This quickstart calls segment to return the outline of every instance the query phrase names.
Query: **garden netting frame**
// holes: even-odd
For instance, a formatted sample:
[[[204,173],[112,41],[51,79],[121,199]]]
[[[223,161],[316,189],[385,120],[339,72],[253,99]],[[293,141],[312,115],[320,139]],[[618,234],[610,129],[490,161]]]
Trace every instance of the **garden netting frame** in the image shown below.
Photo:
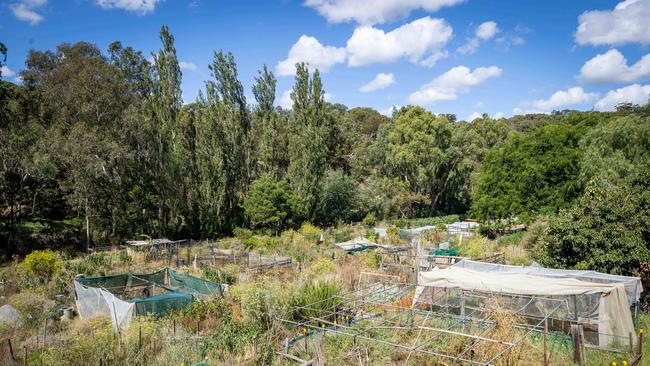
[[[118,330],[127,328],[133,316],[152,314],[158,316],[186,307],[196,299],[206,298],[210,296],[222,296],[227,289],[227,285],[206,280],[190,275],[177,272],[170,268],[164,268],[157,272],[146,274],[140,274],[124,273],[106,276],[88,278],[80,277],[75,278],[74,282],[77,311],[82,319],[94,316],[103,315],[111,318],[114,329]]]

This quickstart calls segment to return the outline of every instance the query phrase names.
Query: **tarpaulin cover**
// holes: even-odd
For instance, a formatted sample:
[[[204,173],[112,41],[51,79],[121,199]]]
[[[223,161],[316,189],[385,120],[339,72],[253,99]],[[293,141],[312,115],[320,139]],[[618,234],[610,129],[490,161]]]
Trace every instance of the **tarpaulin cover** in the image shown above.
[[[621,342],[629,337],[629,334],[634,332],[633,324],[624,284],[620,283],[603,284],[584,281],[573,278],[553,278],[537,276],[526,274],[502,272],[481,272],[460,267],[453,266],[445,269],[434,268],[430,271],[420,273],[418,279],[418,286],[414,299],[414,306],[426,288],[437,288],[458,289],[505,294],[560,297],[564,296],[576,298],[595,295],[599,297],[597,304],[597,310],[593,316],[598,318],[593,320],[598,325],[599,345],[609,345],[615,342]],[[578,306],[583,302],[575,301],[573,306]],[[577,309],[582,313],[590,313],[581,310]]]

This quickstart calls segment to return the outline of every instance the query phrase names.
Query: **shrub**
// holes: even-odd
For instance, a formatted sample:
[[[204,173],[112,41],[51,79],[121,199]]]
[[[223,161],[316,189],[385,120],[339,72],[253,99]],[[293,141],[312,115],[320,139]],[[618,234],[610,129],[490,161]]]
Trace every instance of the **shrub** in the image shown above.
[[[321,257],[313,265],[308,268],[308,274],[311,278],[315,278],[331,272],[335,269],[335,264],[333,260],[326,258]]]
[[[214,268],[209,266],[204,266],[202,270],[202,274],[205,279],[215,282],[220,283],[224,283],[230,285],[234,284],[236,280],[235,276],[231,274]]]
[[[362,223],[367,226],[372,227],[374,227],[375,226],[377,222],[377,218],[376,217],[373,213],[370,213],[363,219]]]
[[[321,229],[311,224],[312,223],[304,222],[300,229],[300,234],[301,234],[309,241],[315,243],[319,241],[322,233]]]
[[[248,229],[244,228],[237,227],[233,229],[233,233],[235,237],[242,241],[244,241],[247,239],[251,238],[253,235],[252,231]]]
[[[294,309],[292,315],[295,320],[300,321],[313,316],[323,318],[326,320],[333,320],[331,316],[323,316],[323,314],[332,314],[334,311],[325,312],[325,310],[332,310],[342,305],[342,299],[333,297],[340,292],[336,282],[327,280],[314,283],[310,282],[303,285],[292,298],[290,304]],[[309,305],[309,308],[305,308]]]
[[[34,275],[48,282],[55,275],[61,272],[62,268],[62,262],[56,253],[48,249],[44,250],[37,250],[32,252],[25,257],[23,264],[26,269]]]

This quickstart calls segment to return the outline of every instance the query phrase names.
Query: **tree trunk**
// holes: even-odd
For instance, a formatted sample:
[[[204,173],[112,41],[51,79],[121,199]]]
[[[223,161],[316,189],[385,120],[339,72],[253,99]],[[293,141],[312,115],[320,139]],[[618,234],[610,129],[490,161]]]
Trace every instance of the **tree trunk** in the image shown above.
[[[89,204],[88,199],[86,196],[85,205],[85,216],[86,236],[86,250],[87,254],[89,252],[90,242],[90,232],[89,211]]]

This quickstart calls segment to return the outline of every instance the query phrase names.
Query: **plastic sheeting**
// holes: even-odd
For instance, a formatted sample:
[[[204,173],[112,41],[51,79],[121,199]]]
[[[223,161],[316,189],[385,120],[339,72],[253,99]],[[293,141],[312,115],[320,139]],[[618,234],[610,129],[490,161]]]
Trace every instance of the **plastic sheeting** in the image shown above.
[[[82,319],[94,316],[103,315],[111,318],[115,330],[127,328],[134,313],[135,304],[119,299],[111,293],[103,289],[91,287],[87,287],[76,281],[74,283],[77,308],[79,315]]]
[[[629,305],[637,303],[643,290],[641,279],[638,277],[625,276],[608,274],[595,271],[583,270],[573,270],[555,269],[532,266],[516,266],[490,263],[468,260],[466,259],[455,264],[456,267],[464,268],[480,272],[505,273],[512,273],[527,274],[536,276],[556,278],[573,278],[584,281],[604,284],[623,283],[627,294]]]
[[[228,286],[189,275],[178,273],[168,268],[149,274],[134,275],[127,273],[109,276],[90,278],[76,278],[74,282],[77,308],[81,318],[85,318],[98,315],[104,315],[110,317],[116,330],[127,328],[133,315],[155,314],[160,315],[178,309],[184,308],[196,298],[202,298],[213,295],[223,296]],[[127,293],[132,292],[134,288],[141,288],[143,297],[134,299],[123,299]],[[155,294],[160,291],[164,293]]]
[[[556,297],[560,296],[579,298],[584,296],[599,295],[595,322],[598,326],[599,344],[605,346],[628,339],[630,333],[634,332],[633,324],[627,297],[623,283],[603,284],[584,281],[573,278],[550,278],[518,273],[498,272],[481,272],[456,266],[443,269],[435,268],[430,271],[420,273],[418,279],[418,286],[414,299],[414,305],[418,302],[425,288],[431,287],[435,288],[458,289],[505,294]],[[575,301],[573,306],[578,306],[581,302]]]

